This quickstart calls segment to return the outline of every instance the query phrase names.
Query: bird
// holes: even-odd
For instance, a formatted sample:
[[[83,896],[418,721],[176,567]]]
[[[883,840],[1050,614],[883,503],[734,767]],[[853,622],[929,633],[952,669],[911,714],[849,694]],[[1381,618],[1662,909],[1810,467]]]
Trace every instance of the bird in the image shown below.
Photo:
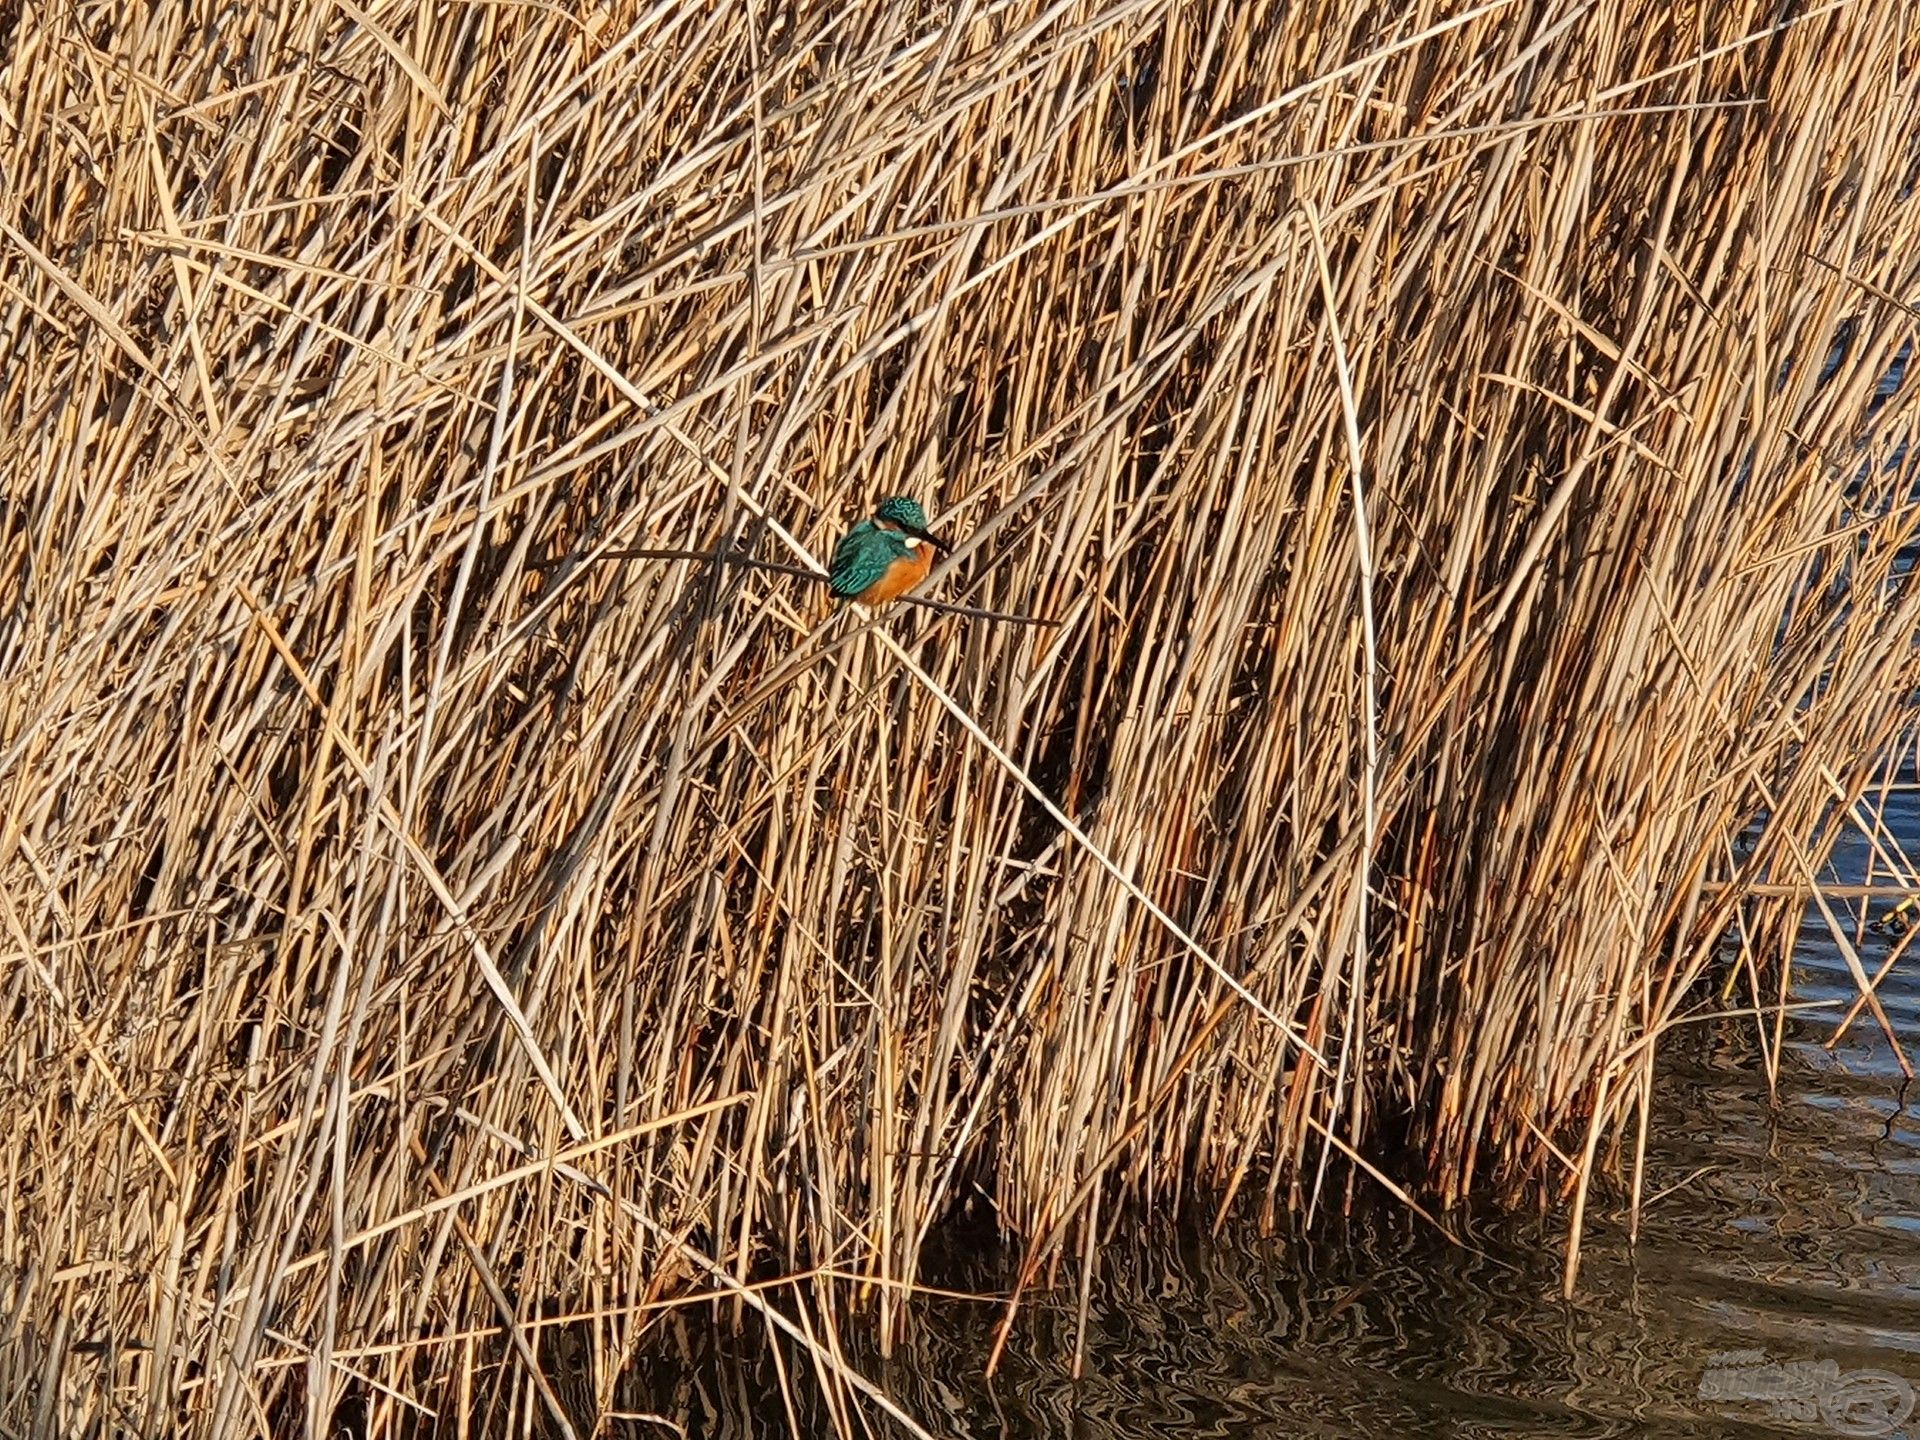
[[[881,500],[871,515],[855,524],[836,545],[829,569],[829,588],[836,597],[876,608],[898,598],[924,580],[932,566],[935,550],[950,551],[952,546],[930,532],[925,511],[916,500],[902,495]]]

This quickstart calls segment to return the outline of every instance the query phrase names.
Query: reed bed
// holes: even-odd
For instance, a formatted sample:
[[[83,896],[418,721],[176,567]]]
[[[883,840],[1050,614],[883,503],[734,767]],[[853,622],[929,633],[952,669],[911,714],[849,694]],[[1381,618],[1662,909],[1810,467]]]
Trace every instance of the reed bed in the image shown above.
[[[0,994],[0,1434],[644,1433],[611,1398],[667,1308],[713,1296],[799,1336],[846,1426],[886,1421],[838,1342],[910,1324],[924,1241],[959,1210],[986,1217],[1025,1257],[1022,1286],[1072,1285],[1143,1209],[1316,1216],[1383,1187],[1435,1218],[1481,1194],[1565,1204],[1571,1284],[1590,1187],[1635,1184],[1661,1034],[1708,1006],[1749,1009],[1757,1055],[1778,1063],[1785,953],[1834,839],[1865,827],[1896,886],[1915,875],[1876,817],[1876,766],[1913,736],[1913,387],[1875,393],[1913,337],[1920,289],[1920,33],[1906,4],[1570,0],[1218,7],[1136,0],[751,5],[11,2],[0,8]],[[806,566],[889,493],[914,493],[962,544],[927,593],[1036,624],[911,608],[833,615],[820,585],[706,553]],[[1729,1000],[1702,979],[1730,944]]]

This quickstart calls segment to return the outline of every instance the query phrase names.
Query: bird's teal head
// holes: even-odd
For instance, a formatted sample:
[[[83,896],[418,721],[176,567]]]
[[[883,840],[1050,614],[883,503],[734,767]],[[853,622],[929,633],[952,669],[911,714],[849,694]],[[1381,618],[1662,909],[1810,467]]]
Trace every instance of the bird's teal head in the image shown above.
[[[919,502],[909,497],[895,496],[881,501],[874,511],[874,520],[884,526],[892,528],[926,541],[941,549],[949,549],[945,542],[930,533],[928,517]]]

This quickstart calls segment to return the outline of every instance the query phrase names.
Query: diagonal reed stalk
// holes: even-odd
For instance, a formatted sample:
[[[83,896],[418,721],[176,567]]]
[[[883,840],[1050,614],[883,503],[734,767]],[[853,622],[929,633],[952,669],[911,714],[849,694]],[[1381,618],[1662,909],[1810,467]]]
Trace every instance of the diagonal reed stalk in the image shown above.
[[[1207,9],[1158,0],[753,6],[0,3],[0,1234],[0,1434],[418,1433],[458,1426],[608,1433],[623,1371],[669,1309],[704,1295],[798,1340],[845,1426],[878,1404],[841,1339],[901,1331],[931,1228],[983,1202],[1027,1258],[1023,1287],[1077,1271],[1144,1206],[1271,1218],[1380,1187],[1439,1216],[1479,1193],[1565,1200],[1572,1285],[1586,1197],[1609,1174],[1636,1190],[1660,1036],[1719,998],[1699,981],[1733,935],[1735,994],[1771,1071],[1789,1010],[1784,960],[1835,840],[1866,831],[1881,887],[1920,884],[1878,819],[1884,756],[1914,739],[1912,386],[1880,394],[1920,307],[1920,45],[1901,6],[1557,0]],[[898,607],[863,631],[805,580],[709,558],[735,552],[813,563],[877,496],[906,490],[965,542],[930,598],[1039,625]],[[1853,949],[1867,1025],[1903,1051]]]

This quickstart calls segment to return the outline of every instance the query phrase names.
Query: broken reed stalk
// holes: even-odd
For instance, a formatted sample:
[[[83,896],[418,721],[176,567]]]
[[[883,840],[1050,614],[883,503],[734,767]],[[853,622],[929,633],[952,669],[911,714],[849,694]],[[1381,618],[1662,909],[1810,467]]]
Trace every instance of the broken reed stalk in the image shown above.
[[[930,1229],[982,1194],[1040,1285],[1140,1212],[1200,1195],[1253,1219],[1375,1186],[1443,1216],[1470,1195],[1544,1192],[1579,1207],[1629,1134],[1638,1154],[1659,1038],[1721,1002],[1699,980],[1730,934],[1755,1044],[1775,1072],[1791,1000],[1781,969],[1826,855],[1849,826],[1873,841],[1876,885],[1920,885],[1874,805],[1882,758],[1914,737],[1912,386],[1879,393],[1915,333],[1917,44],[1896,7],[1496,0],[1369,19],[1325,3],[1211,13],[1132,0],[972,9],[804,4],[760,16],[696,6],[51,6],[19,0],[0,27],[0,934],[6,1077],[0,1095],[0,1429],[231,1436],[329,1425],[604,1428],[662,1309],[711,1292],[797,1338],[845,1424],[873,1401],[843,1342],[898,1331]],[[971,610],[918,631],[895,611],[820,644],[792,586],[683,562],[764,534],[811,560],[881,494],[913,492],[967,541],[920,598]],[[675,553],[555,569],[543,557],[636,549],[642,535]],[[1861,1013],[1904,1050],[1860,965]],[[559,1365],[551,1316],[586,1316]]]

